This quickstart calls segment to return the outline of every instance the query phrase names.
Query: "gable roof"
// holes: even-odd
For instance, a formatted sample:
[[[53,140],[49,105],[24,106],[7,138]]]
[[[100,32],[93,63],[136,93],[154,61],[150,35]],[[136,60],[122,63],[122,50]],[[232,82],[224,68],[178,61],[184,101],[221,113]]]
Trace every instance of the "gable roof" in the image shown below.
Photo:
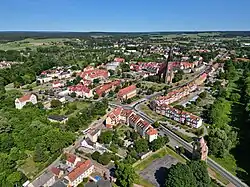
[[[60,174],[60,169],[56,167],[53,167],[50,169],[53,174],[57,176]]]
[[[158,131],[155,129],[151,127],[150,127],[147,132],[148,135],[154,135],[158,134]]]
[[[76,160],[76,156],[72,154],[68,153],[66,153],[67,161],[73,164],[74,164],[75,160]]]
[[[68,175],[69,180],[72,181],[76,180],[77,178],[92,166],[92,164],[90,160],[86,160],[85,162],[78,162],[76,166],[77,166],[76,168],[71,171]]]
[[[25,95],[17,99],[21,102],[24,102],[29,101],[31,97],[33,94],[28,94],[26,95]]]
[[[121,97],[135,90],[136,90],[136,86],[135,85],[131,85],[131,86],[126,87],[120,90],[119,89],[118,96]]]

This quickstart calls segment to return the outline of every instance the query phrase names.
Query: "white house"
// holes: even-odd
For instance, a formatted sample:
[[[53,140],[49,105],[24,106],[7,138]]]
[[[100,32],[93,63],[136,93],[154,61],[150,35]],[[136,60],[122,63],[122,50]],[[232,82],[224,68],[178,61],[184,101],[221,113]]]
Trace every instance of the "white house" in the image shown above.
[[[28,94],[26,95],[25,95],[20,98],[16,98],[15,102],[15,106],[17,109],[21,109],[27,104],[25,103],[31,102],[33,104],[37,104],[37,96],[33,94]]]

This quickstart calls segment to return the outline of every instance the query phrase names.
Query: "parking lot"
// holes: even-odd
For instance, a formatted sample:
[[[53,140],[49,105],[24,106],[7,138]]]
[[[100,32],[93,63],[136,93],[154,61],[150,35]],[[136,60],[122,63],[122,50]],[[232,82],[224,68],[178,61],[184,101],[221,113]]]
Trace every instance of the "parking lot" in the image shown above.
[[[146,168],[140,172],[139,171],[140,176],[152,183],[155,186],[160,187],[165,186],[165,181],[166,175],[168,168],[170,168],[173,163],[174,165],[178,163],[178,160],[168,155],[160,159],[158,159],[154,161]]]

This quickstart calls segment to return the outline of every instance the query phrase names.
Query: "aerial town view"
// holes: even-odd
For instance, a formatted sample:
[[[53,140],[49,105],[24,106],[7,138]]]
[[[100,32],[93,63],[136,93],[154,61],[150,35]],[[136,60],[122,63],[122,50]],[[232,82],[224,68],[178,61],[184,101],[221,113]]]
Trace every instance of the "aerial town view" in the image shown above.
[[[250,38],[250,0],[244,0],[240,2],[227,0],[203,2],[198,0],[181,2],[160,0],[156,1],[114,1],[75,1],[57,0],[31,1],[3,0],[1,7],[0,30],[0,187],[247,187],[250,183]]]

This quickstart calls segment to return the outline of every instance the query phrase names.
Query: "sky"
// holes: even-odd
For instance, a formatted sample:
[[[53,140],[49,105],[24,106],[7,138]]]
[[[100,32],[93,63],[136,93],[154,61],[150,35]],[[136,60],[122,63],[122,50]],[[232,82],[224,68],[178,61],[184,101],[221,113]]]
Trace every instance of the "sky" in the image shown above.
[[[250,30],[250,0],[160,0],[1,0],[0,9],[0,31],[66,31],[87,32],[92,31],[115,32],[140,32],[163,31],[201,31]]]

